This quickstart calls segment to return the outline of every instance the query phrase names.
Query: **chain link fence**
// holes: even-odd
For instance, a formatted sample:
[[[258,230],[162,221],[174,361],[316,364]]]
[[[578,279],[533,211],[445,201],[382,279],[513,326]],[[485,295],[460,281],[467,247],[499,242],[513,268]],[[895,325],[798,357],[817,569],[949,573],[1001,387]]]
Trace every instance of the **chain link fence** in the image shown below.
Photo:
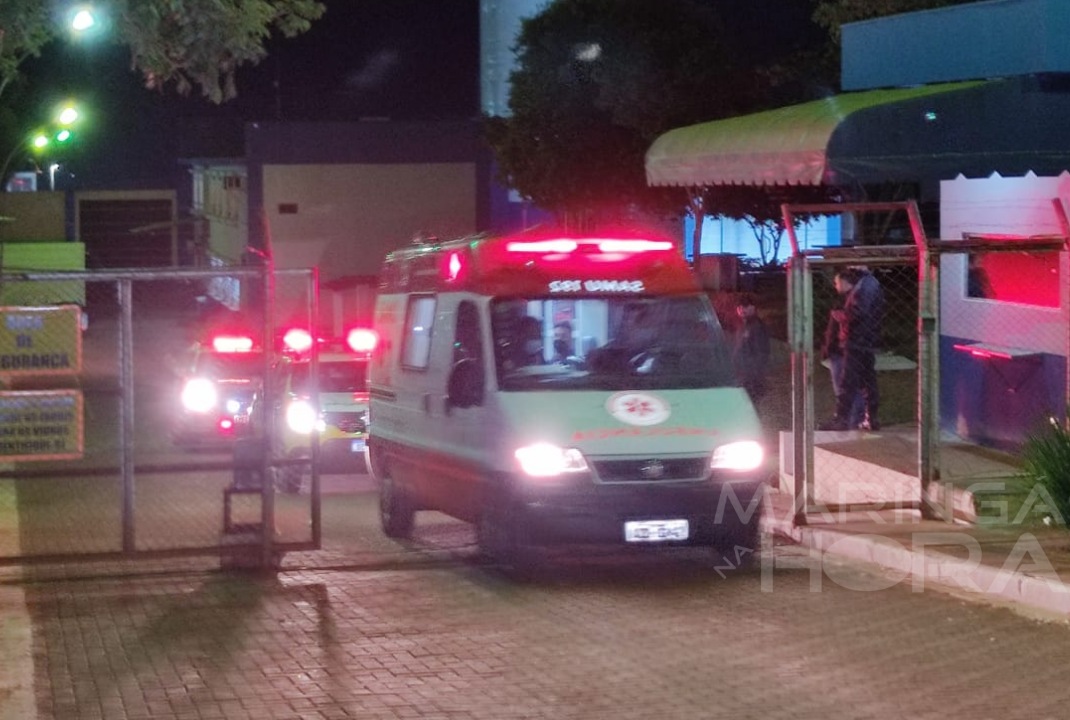
[[[975,519],[974,498],[953,484],[964,460],[959,447],[991,448],[1014,452],[1045,423],[1066,423],[1070,334],[1065,215],[1055,212],[1052,219],[1063,218],[1063,233],[1029,237],[962,232],[962,237],[928,240],[913,202],[845,206],[784,208],[789,224],[798,212],[903,213],[912,242],[883,241],[876,244],[797,251],[788,269],[789,355],[786,371],[790,376],[791,420],[780,434],[780,478],[796,496],[796,520],[804,523],[808,513],[865,510],[907,509],[946,518]],[[861,317],[875,324],[846,330],[842,326]],[[867,287],[868,301],[857,298],[861,288]],[[852,335],[858,340],[852,369]]]
[[[0,313],[0,537],[0,565],[203,555],[227,557],[241,554],[265,561],[291,549],[314,549],[318,541],[318,484],[301,494],[276,497],[271,482],[252,492],[230,495],[235,473],[233,446],[243,428],[223,427],[224,411],[214,411],[201,436],[184,435],[184,385],[200,371],[196,361],[215,333],[248,334],[265,352],[248,352],[246,375],[216,382],[245,382],[251,392],[271,393],[262,383],[275,356],[282,321],[311,328],[315,316],[316,286],[314,270],[270,272],[256,266],[213,270],[156,270],[57,274],[33,273],[0,277],[6,289],[17,285],[39,301],[34,305],[7,305]],[[71,283],[84,287],[85,303],[43,304],[50,293],[69,298]],[[264,476],[273,476],[272,457],[263,455]],[[262,420],[249,424],[262,436],[268,425]],[[228,533],[225,513],[241,531]]]

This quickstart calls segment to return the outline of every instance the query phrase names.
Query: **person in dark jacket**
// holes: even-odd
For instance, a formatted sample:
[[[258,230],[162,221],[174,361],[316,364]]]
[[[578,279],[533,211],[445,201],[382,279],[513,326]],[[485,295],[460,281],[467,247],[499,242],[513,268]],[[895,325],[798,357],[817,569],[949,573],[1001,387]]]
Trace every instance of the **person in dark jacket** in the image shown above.
[[[770,342],[767,328],[763,320],[759,317],[752,296],[742,296],[736,310],[742,324],[736,336],[734,352],[734,363],[738,380],[753,402],[757,403],[766,391],[766,378],[770,355]]]
[[[842,392],[841,383],[844,364],[843,336],[846,332],[845,325],[846,317],[844,307],[847,288],[842,273],[838,272],[833,279],[837,295],[835,303],[830,311],[824,335],[821,351],[821,357],[828,365],[834,398],[838,399]],[[863,423],[865,407],[863,394],[859,391],[855,393],[847,420],[847,427],[856,429]]]
[[[834,418],[818,427],[823,430],[851,430],[850,413],[855,394],[860,391],[864,399],[865,411],[862,428],[872,430],[879,430],[879,391],[876,372],[876,355],[881,343],[881,327],[884,311],[884,294],[879,282],[867,268],[848,268],[840,273],[839,281],[846,290],[843,321],[841,325],[840,340],[843,350],[843,368],[839,383],[840,389]]]

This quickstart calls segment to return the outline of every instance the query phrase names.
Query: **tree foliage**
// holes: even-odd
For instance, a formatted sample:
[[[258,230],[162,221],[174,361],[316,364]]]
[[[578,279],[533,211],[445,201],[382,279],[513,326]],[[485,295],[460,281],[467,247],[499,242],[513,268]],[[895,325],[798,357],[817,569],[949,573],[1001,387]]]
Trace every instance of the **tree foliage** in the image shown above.
[[[38,56],[42,48],[52,38],[49,14],[42,0],[3,0],[0,4],[0,97],[17,76],[19,66],[27,59]]]
[[[690,213],[699,228],[705,214],[747,221],[754,230],[763,261],[773,258],[783,235],[781,203],[821,203],[838,200],[842,189],[823,187],[712,187],[681,190],[648,187],[645,178],[645,153],[656,136],[672,128],[810,100],[830,94],[838,84],[840,27],[843,23],[967,2],[972,0],[819,0],[762,4],[754,0],[553,0],[538,14],[523,22],[514,50],[518,64],[510,77],[510,117],[487,117],[488,138],[498,160],[500,179],[540,206],[566,218],[591,217],[611,208],[635,207],[666,214]],[[797,42],[788,43],[765,30],[747,34],[738,29],[739,18],[774,12],[784,21],[789,8],[801,8],[818,32],[810,34],[797,27]]]
[[[94,5],[98,15],[106,21],[113,33],[113,39],[130,47],[132,68],[141,73],[147,88],[162,90],[171,85],[179,94],[188,94],[196,85],[211,102],[220,103],[236,96],[235,75],[240,66],[256,64],[266,56],[265,42],[275,31],[285,37],[293,37],[308,30],[325,12],[325,5],[318,0],[99,0]],[[18,77],[19,65],[28,58],[38,56],[46,45],[66,32],[65,17],[46,0],[1,0],[0,5],[0,93]]]
[[[674,126],[732,114],[740,108],[732,102],[738,94],[726,89],[743,80],[732,75],[730,60],[722,42],[722,23],[713,11],[690,0],[555,0],[537,15],[523,22],[516,46],[517,65],[510,78],[510,117],[487,119],[488,137],[496,155],[503,180],[540,206],[565,217],[609,216],[630,206],[657,211],[684,204],[681,192],[647,187],[643,158],[650,143],[660,133]]]

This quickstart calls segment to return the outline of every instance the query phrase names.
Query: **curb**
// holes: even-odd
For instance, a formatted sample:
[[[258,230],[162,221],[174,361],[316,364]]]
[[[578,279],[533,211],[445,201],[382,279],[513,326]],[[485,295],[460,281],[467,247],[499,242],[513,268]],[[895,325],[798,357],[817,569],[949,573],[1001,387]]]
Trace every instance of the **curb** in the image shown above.
[[[1002,567],[983,564],[973,553],[973,546],[955,542],[964,536],[958,533],[919,533],[935,544],[943,537],[946,544],[955,544],[969,551],[969,558],[962,558],[925,546],[918,548],[879,534],[846,532],[820,527],[795,527],[790,516],[781,518],[771,508],[762,519],[765,532],[787,539],[820,557],[827,555],[842,557],[877,566],[909,580],[914,592],[920,592],[928,585],[961,592],[974,598],[1012,604],[1070,619],[1070,585],[1059,578],[1024,572],[1021,567],[1035,567],[1038,557],[1043,557],[1043,550],[1034,535],[1024,532]],[[981,545],[971,538],[979,554]]]

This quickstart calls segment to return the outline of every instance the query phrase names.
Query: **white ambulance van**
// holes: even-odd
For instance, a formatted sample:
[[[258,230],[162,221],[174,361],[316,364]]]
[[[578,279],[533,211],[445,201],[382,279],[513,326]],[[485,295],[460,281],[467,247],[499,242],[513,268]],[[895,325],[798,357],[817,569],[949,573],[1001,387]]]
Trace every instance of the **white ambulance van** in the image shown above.
[[[743,558],[757,549],[764,462],[759,420],[746,392],[736,385],[724,332],[686,262],[672,242],[647,236],[577,237],[543,233],[426,243],[393,252],[385,259],[373,321],[380,340],[369,366],[368,465],[378,483],[381,524],[386,536],[409,537],[417,511],[435,510],[475,524],[481,552],[508,565],[523,565],[541,556],[541,549],[554,545],[707,546],[717,549],[717,558]]]

